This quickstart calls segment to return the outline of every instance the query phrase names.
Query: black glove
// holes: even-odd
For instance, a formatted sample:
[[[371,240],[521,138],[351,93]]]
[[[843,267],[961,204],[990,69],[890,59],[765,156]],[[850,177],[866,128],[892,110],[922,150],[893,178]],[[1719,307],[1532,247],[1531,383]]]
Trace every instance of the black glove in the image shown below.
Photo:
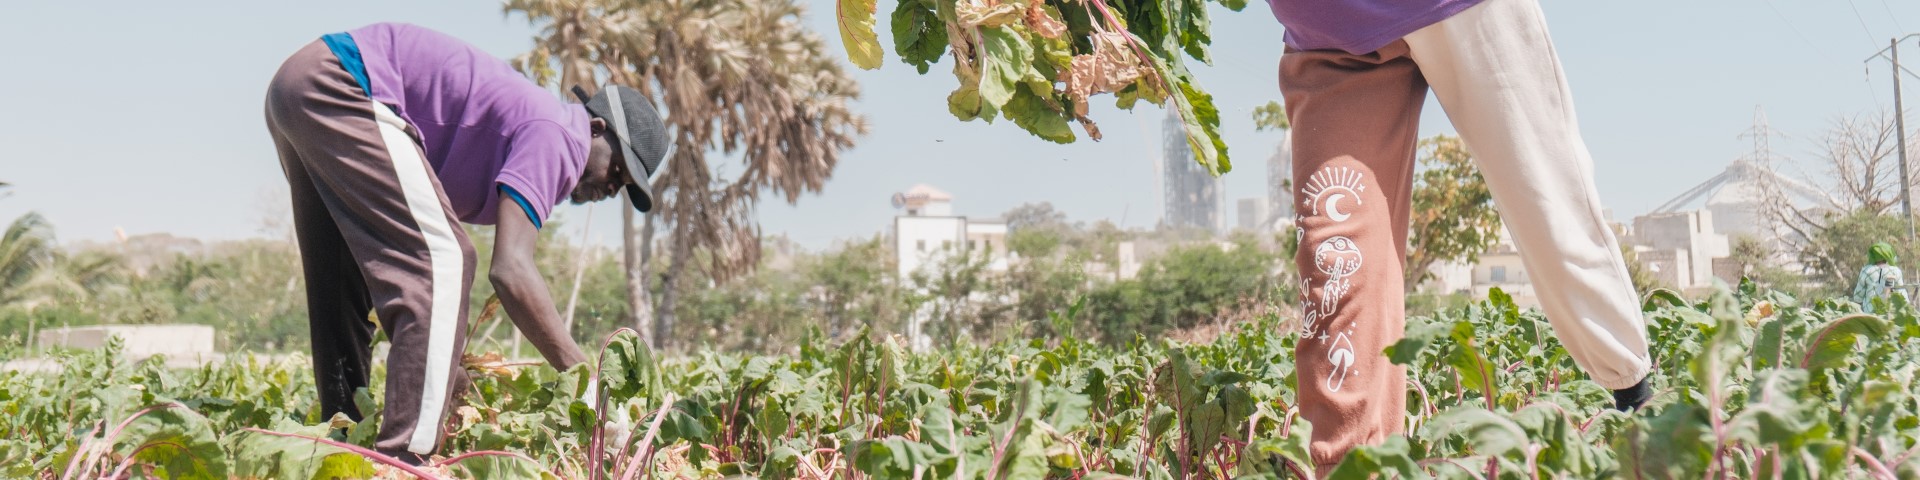
[[[1649,382],[1650,377],[1645,377],[1633,386],[1625,389],[1613,390],[1613,395],[1615,402],[1615,409],[1624,412],[1630,412],[1639,408],[1650,399],[1652,393]]]

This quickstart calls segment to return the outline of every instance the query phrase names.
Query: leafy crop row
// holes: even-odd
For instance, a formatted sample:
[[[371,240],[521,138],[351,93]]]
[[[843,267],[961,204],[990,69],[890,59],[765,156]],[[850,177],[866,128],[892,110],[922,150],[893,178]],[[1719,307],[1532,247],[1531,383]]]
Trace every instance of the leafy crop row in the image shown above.
[[[1145,340],[1114,350],[1067,337],[910,354],[891,341],[859,341],[831,348],[812,341],[792,356],[746,356],[712,352],[658,360],[629,333],[608,340],[598,360],[605,398],[582,398],[592,368],[563,372],[504,363],[496,356],[468,358],[467,367],[478,374],[465,402],[448,420],[449,446],[436,464],[401,471],[366,451],[376,424],[318,418],[305,361],[236,361],[173,372],[154,361],[122,363],[113,351],[67,355],[61,374],[7,373],[0,377],[0,475],[17,478],[351,478],[415,474],[487,478],[765,477],[770,478],[1255,478],[1317,475],[1304,460],[1311,429],[1293,406],[1291,353],[1297,331],[1274,324],[1251,324],[1207,344],[1173,345]],[[1335,478],[1604,478],[1920,478],[1920,414],[1913,386],[1920,359],[1920,321],[1911,307],[1897,300],[1886,317],[1864,315],[1846,301],[1804,302],[1748,286],[1695,303],[1659,291],[1646,304],[1656,357],[1655,400],[1633,415],[1610,411],[1608,391],[1584,379],[1539,314],[1517,309],[1505,295],[1436,317],[1412,319],[1406,339],[1386,351],[1411,372],[1408,435],[1354,450],[1331,474]],[[378,392],[365,392],[363,410],[378,410]]]

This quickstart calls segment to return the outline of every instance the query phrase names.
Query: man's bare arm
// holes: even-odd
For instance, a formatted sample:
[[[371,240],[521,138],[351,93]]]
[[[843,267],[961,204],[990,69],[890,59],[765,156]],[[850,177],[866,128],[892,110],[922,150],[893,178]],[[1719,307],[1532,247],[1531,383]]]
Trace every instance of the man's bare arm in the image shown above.
[[[563,370],[588,360],[577,343],[567,335],[560,316],[553,304],[548,287],[533,260],[539,231],[516,202],[503,192],[500,196],[494,248],[489,278],[511,320],[554,368]]]

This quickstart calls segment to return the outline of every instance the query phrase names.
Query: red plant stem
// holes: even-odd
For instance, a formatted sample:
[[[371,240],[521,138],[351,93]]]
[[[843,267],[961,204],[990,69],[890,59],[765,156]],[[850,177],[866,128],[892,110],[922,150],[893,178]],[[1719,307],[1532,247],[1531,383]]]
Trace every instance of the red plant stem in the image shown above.
[[[111,449],[114,441],[123,430],[130,426],[132,422],[145,415],[159,409],[174,407],[177,404],[169,403],[167,404],[155,405],[141,410],[131,415],[118,424],[115,428],[99,439],[99,441],[107,442],[106,448]],[[104,468],[106,460],[104,457],[95,457],[89,463],[95,464],[89,470],[96,470]]]
[[[1537,445],[1530,445],[1526,448],[1527,460],[1526,467],[1528,472],[1532,479],[1537,480],[1540,478],[1537,464],[1537,455],[1544,449]]]
[[[66,469],[67,473],[62,476],[62,480],[66,480],[72,477],[73,474],[78,471],[80,462],[87,456],[85,453],[91,446],[94,442],[93,435],[99,431],[99,425],[90,428],[86,435],[82,437],[83,439],[75,448],[75,453],[69,460]]]
[[[531,458],[521,453],[493,450],[487,451],[475,451],[469,452],[445,459],[432,463],[437,467],[445,467],[470,458],[486,456],[501,456],[514,457],[530,461],[535,461]]]
[[[1013,423],[1004,435],[1002,440],[993,446],[993,451],[992,462],[989,467],[987,480],[996,480],[1001,461],[1007,447],[1010,446],[1014,432],[1018,429],[1018,423],[1020,419],[1024,417],[1024,413],[1027,407],[1026,402],[1020,402],[1012,417]]]
[[[1892,463],[1897,465],[1905,463],[1908,458],[1918,451],[1920,451],[1920,444],[1916,444],[1916,445],[1900,455],[1901,456],[1896,457]]]
[[[664,394],[661,407],[655,413],[655,417],[650,424],[647,432],[640,443],[641,449],[630,458],[626,467],[622,472],[620,480],[631,480],[636,472],[642,465],[643,461],[652,455],[652,447],[651,443],[666,415],[672,407],[675,395],[671,392]]]
[[[1426,388],[1424,386],[1424,382],[1414,381],[1413,383],[1422,400],[1423,410],[1429,417],[1438,414],[1435,406],[1433,405]]]
[[[1821,330],[1814,340],[1807,345],[1817,347],[1831,331],[1838,324],[1852,317],[1870,317],[1879,318],[1872,315],[1864,314],[1855,314],[1846,316],[1834,321]],[[1818,348],[1809,348],[1803,356],[1803,360],[1800,363],[1800,368],[1805,369],[1810,361],[1813,354],[1817,352]]]
[[[155,442],[143,445],[128,454],[126,458],[122,461],[114,471],[109,478],[115,479],[124,478],[130,478],[125,476],[126,471],[132,466],[137,464],[137,455],[148,448],[156,446],[170,446],[184,451],[191,452],[185,446],[175,442]],[[199,460],[198,456],[193,459]]]
[[[325,439],[296,434],[278,432],[256,428],[248,427],[242,430],[274,436],[303,439],[340,448],[377,462],[385,464],[423,479],[435,479],[439,478],[430,473],[389,456],[356,445]]]
[[[632,332],[638,338],[638,332],[628,327],[621,327],[608,334],[603,341],[602,347],[596,356],[594,368],[589,374],[589,385],[593,386],[587,394],[593,396],[595,423],[590,443],[588,468],[590,480],[600,480],[604,474],[601,458],[604,454],[605,396],[601,394],[600,373],[603,367],[605,354],[616,337],[623,332]]]
[[[1216,468],[1220,473],[1220,478],[1225,479],[1230,478],[1227,471],[1227,463],[1223,452],[1217,449],[1216,449],[1213,456],[1216,463]]]
[[[1867,452],[1856,446],[1850,448],[1852,455],[1854,456],[1867,466],[1869,471],[1877,478],[1892,480],[1897,478],[1884,464]]]

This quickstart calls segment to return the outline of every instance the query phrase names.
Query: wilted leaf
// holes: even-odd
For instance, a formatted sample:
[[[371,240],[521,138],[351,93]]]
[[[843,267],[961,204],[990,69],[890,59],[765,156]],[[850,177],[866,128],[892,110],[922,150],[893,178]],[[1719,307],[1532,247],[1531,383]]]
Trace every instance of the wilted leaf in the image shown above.
[[[879,67],[884,54],[874,31],[876,0],[836,0],[836,5],[839,30],[850,60],[859,68],[871,70]]]

